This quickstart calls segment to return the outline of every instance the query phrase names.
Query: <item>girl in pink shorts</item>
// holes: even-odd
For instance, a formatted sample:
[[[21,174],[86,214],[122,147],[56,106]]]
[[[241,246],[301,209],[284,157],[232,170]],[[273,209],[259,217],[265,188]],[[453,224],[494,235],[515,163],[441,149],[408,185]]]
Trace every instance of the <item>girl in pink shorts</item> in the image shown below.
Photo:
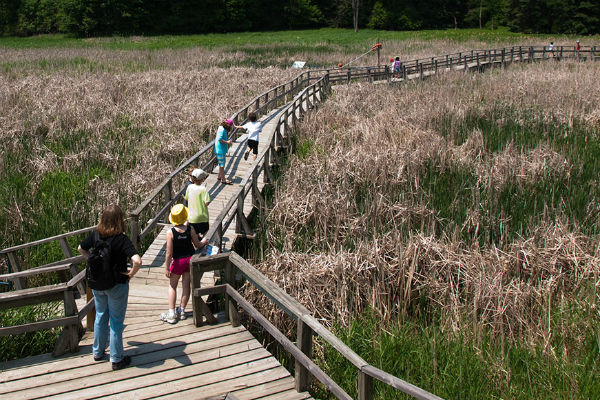
[[[165,266],[165,275],[169,280],[169,291],[168,295],[169,305],[169,311],[161,314],[161,320],[165,321],[172,324],[176,323],[178,319],[186,319],[185,308],[189,300],[191,291],[190,284],[190,260],[196,249],[200,248],[207,244],[206,238],[200,241],[193,227],[187,224],[188,212],[186,207],[181,204],[176,204],[171,210],[169,217],[170,222],[175,226],[167,232],[167,244]],[[177,288],[180,277],[182,277],[182,293],[180,307],[175,308],[177,293]]]

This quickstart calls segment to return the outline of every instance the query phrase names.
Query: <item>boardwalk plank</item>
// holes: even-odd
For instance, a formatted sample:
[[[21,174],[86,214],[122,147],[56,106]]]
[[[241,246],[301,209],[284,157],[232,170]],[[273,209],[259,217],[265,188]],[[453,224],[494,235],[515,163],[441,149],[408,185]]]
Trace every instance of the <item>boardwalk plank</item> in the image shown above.
[[[132,358],[132,364],[127,370],[113,371],[104,363],[98,363],[78,368],[76,379],[70,370],[44,376],[44,381],[33,388],[22,387],[11,391],[8,395],[21,399],[28,399],[58,395],[62,398],[86,398],[99,395],[112,394],[115,390],[106,385],[118,382],[123,387],[119,381],[125,379],[129,381],[136,377],[142,380],[144,376],[171,370],[195,363],[218,363],[221,358],[239,355],[241,360],[254,359],[256,353],[246,356],[240,356],[244,353],[259,352],[263,356],[265,351],[246,331],[238,334],[215,339],[189,343],[161,350],[148,352]],[[76,393],[69,393],[76,389]],[[154,381],[157,375],[150,380]]]
[[[151,371],[146,375],[130,378],[127,370],[117,371],[123,373],[118,374],[113,372],[108,374],[113,379],[111,383],[58,395],[62,400],[99,397],[106,399],[138,399],[154,397],[165,394],[177,392],[198,386],[198,381],[213,382],[219,378],[223,380],[223,370],[227,376],[235,376],[274,367],[277,363],[263,347],[203,362],[201,358],[186,354],[175,358],[162,361],[165,368],[157,372]],[[225,369],[220,369],[225,365],[234,365]]]
[[[270,359],[266,358],[255,362],[222,370],[207,374],[203,377],[202,381],[209,383],[201,386],[197,384],[186,390],[187,386],[186,384],[189,379],[174,382],[172,390],[168,393],[163,394],[158,398],[167,399],[188,398],[192,399],[196,398],[199,399],[221,395],[258,384],[281,378],[290,374],[283,367],[279,366]],[[129,393],[124,393],[108,398],[145,399],[150,394],[150,390],[141,390],[135,392],[132,397],[128,397]],[[178,393],[176,387],[184,381],[180,391]]]
[[[217,336],[224,336],[234,333],[244,331],[243,327],[233,327],[229,324],[223,324],[212,326],[207,325],[197,328],[192,324],[183,329],[169,329],[161,337],[157,334],[149,335],[147,333],[139,334],[129,338],[124,335],[124,348],[128,355],[135,356],[153,347],[145,347],[140,350],[141,345],[153,343],[158,348],[166,346],[173,346],[173,338],[177,338],[192,334],[202,338],[209,338]],[[91,345],[80,345],[80,352],[71,356],[47,362],[44,362],[3,371],[1,375],[2,382],[7,382],[64,370],[75,368],[93,363],[93,359],[91,356]]]

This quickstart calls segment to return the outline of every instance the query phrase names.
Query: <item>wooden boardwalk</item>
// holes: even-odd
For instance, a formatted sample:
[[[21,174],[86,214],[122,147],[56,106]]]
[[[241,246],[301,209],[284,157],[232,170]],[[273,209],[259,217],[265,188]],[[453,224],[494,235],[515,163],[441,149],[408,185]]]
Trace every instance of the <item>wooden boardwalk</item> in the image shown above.
[[[171,325],[160,320],[159,314],[167,310],[168,281],[164,274],[167,224],[162,230],[143,256],[143,267],[130,282],[129,303],[125,319],[124,344],[126,354],[133,356],[131,367],[118,371],[112,371],[110,361],[94,362],[91,352],[93,333],[86,333],[80,344],[79,352],[55,358],[47,354],[0,364],[0,396],[4,399],[58,398],[63,399],[104,398],[135,399],[156,398],[224,399],[228,394],[230,399],[310,399],[309,393],[298,393],[294,388],[296,383],[288,371],[242,326],[234,327],[228,322],[194,327],[190,302],[187,308],[187,319]],[[212,201],[209,207],[210,218],[217,216],[252,163],[252,155],[248,161],[243,159],[246,135],[242,135],[231,147],[227,158],[226,175],[235,184],[224,185],[216,181],[216,169],[210,174],[205,183],[210,193]],[[260,120],[264,122],[259,149],[261,151],[273,133],[278,115],[277,110]],[[234,225],[223,234],[223,251],[229,251],[236,237]],[[215,285],[212,274],[203,276],[202,286]],[[253,208],[249,198],[244,205],[244,212],[247,216]],[[259,187],[263,186],[261,177]]]

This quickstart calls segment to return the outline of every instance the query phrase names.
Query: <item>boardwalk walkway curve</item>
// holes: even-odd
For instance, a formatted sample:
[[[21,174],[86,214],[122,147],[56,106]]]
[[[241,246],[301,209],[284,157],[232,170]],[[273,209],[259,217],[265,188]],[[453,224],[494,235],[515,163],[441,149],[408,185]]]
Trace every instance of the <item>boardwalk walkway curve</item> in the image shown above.
[[[378,380],[419,399],[433,399],[438,397],[369,365],[316,321],[305,308],[231,250],[236,237],[253,235],[248,219],[253,210],[266,206],[261,190],[273,180],[271,168],[278,160],[280,151],[291,147],[292,127],[303,114],[324,100],[332,84],[366,80],[370,82],[392,83],[424,78],[449,70],[481,70],[510,63],[571,58],[587,61],[600,59],[595,47],[576,49],[558,47],[552,54],[544,48],[511,47],[502,49],[478,50],[404,62],[401,73],[392,75],[388,67],[364,67],[308,71],[258,96],[232,117],[238,124],[245,121],[250,110],[262,115],[263,130],[257,161],[249,162],[242,159],[244,136],[236,137],[227,159],[226,172],[235,185],[221,186],[212,174],[206,183],[214,200],[210,207],[211,228],[207,235],[224,254],[193,258],[194,292],[193,317],[172,326],[162,324],[156,317],[166,305],[166,286],[162,270],[165,247],[165,233],[169,226],[163,222],[171,206],[181,199],[182,191],[174,192],[173,188],[182,186],[188,165],[200,165],[207,170],[213,170],[215,165],[211,142],[169,175],[138,208],[129,213],[130,235],[138,247],[144,249],[143,268],[131,283],[124,339],[128,354],[133,355],[133,368],[113,372],[103,363],[92,362],[89,331],[80,342],[83,331],[82,320],[93,307],[93,301],[75,300],[75,293],[85,293],[84,278],[78,267],[84,259],[74,256],[67,239],[92,231],[92,227],[1,250],[13,271],[0,276],[0,280],[12,281],[15,291],[0,294],[1,309],[62,299],[66,317],[11,327],[0,327],[0,335],[9,335],[61,326],[65,328],[52,355],[42,355],[0,364],[0,394],[5,398],[31,398],[52,397],[69,398],[120,397],[131,398],[180,397],[186,394],[191,398],[311,398],[306,392],[312,374],[338,398],[351,398],[310,360],[312,336],[318,334],[344,355],[358,370],[359,399],[372,399],[373,381]],[[298,322],[296,345],[283,336],[236,292],[236,275],[243,276]],[[295,379],[239,324],[238,309],[243,309],[271,333],[296,360]],[[65,259],[33,268],[26,268],[19,259],[18,252],[35,246],[58,241]],[[27,278],[41,273],[59,273],[65,283],[38,288],[26,288]],[[213,314],[204,302],[209,294],[220,294],[226,298],[224,312]],[[223,271],[221,285],[215,286],[214,270]]]

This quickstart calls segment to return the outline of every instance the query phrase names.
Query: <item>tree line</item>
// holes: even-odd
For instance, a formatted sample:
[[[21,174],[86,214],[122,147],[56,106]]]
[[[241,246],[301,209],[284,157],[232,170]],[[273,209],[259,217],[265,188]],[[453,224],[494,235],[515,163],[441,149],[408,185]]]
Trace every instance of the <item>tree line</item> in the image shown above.
[[[389,30],[408,30],[462,28],[488,28],[506,27],[515,32],[590,34],[600,33],[600,2],[596,0],[348,0],[0,0],[0,35],[30,35],[44,33],[65,33],[81,36],[92,36],[122,34],[186,34],[243,31],[261,31],[326,27],[347,27]]]

